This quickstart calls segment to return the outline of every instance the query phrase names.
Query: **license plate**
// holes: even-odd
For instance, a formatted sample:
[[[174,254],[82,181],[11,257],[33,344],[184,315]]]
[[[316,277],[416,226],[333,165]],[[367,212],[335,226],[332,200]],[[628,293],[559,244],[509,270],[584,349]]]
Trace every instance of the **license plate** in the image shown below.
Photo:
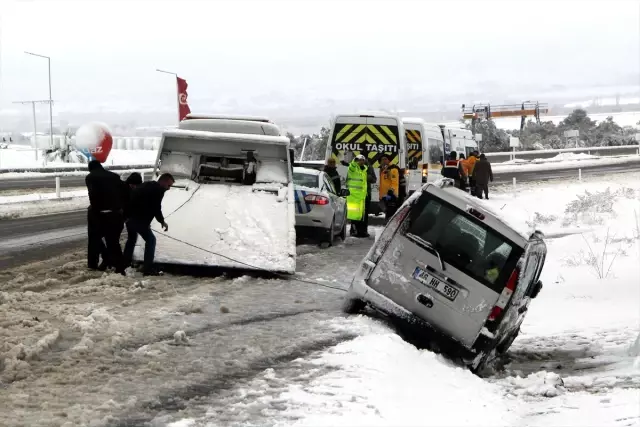
[[[454,287],[447,284],[428,273],[420,267],[416,267],[416,268],[413,274],[414,279],[429,287],[433,289],[448,299],[454,301],[460,291]]]

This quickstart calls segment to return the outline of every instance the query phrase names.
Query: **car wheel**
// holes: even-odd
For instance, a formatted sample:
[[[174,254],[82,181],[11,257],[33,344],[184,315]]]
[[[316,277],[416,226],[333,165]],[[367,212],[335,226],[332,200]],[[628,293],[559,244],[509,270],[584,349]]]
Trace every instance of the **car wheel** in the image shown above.
[[[364,301],[358,298],[347,296],[343,302],[342,309],[344,313],[349,314],[357,314],[363,311],[366,305]]]
[[[323,236],[321,241],[321,245],[324,247],[329,247],[333,245],[334,243],[335,234],[334,230],[335,226],[335,219],[333,219],[329,228],[324,230],[323,231]]]

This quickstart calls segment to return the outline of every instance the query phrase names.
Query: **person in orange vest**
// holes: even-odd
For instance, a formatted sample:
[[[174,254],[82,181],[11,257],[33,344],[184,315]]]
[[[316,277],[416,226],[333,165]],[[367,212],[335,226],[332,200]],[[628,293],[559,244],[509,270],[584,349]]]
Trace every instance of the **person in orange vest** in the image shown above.
[[[453,179],[457,188],[461,188],[462,178],[462,173],[460,165],[457,159],[457,153],[454,151],[452,151],[449,156],[449,160],[446,160],[443,168],[441,173],[444,178],[448,178]]]
[[[477,161],[479,153],[477,151],[473,151],[465,162],[463,162],[463,167],[467,176],[468,176],[470,193],[471,195],[475,195],[475,179],[473,174],[475,165]]]
[[[379,196],[379,200],[381,200],[388,195],[388,190],[393,190],[393,194],[397,197],[399,196],[399,183],[400,179],[399,174],[399,169],[396,167],[391,167],[389,158],[386,156],[382,156],[380,160],[380,173]]]

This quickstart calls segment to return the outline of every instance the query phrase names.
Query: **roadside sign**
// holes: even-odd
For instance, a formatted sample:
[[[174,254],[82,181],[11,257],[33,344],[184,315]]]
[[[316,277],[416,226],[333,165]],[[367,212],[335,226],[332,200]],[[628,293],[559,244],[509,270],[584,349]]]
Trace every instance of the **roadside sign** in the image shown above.
[[[481,142],[482,140],[482,135],[481,133],[478,133],[474,134],[474,137],[477,142]]]
[[[519,138],[515,137],[510,137],[510,147],[515,148],[519,147],[520,145]]]
[[[573,138],[571,137],[577,138],[579,135],[579,131],[577,130],[569,130],[564,132],[564,136],[568,138]]]

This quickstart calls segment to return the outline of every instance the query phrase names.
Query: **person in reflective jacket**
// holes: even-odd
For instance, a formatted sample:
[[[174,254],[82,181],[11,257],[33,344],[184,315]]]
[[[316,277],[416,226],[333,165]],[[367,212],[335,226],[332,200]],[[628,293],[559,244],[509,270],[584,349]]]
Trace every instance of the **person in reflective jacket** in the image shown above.
[[[367,196],[367,171],[368,167],[365,164],[365,157],[362,155],[357,155],[349,164],[347,173],[346,186],[350,193],[347,197],[347,217],[356,229],[356,233],[360,234],[362,226],[361,223],[365,213],[365,203]]]
[[[457,188],[461,188],[461,181],[462,177],[458,160],[457,159],[457,153],[454,151],[452,151],[449,156],[449,160],[445,161],[444,166],[442,170],[442,176],[446,178],[453,179]]]

